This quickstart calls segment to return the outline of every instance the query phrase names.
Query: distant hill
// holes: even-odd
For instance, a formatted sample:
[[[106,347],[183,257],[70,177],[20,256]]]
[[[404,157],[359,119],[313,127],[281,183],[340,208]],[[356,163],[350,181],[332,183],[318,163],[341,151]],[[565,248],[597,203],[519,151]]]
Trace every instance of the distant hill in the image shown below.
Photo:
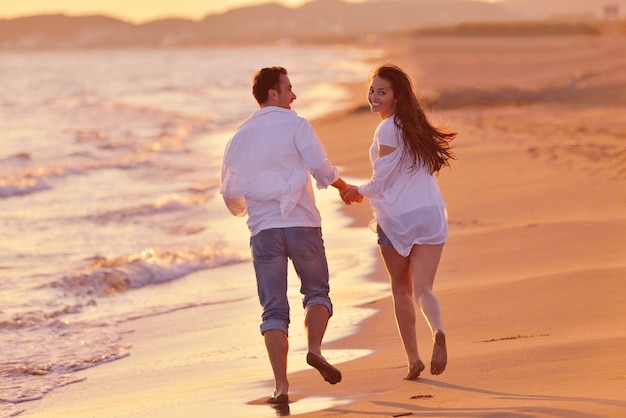
[[[506,0],[498,3],[502,8],[511,12],[524,19],[561,18],[581,16],[602,17],[603,11],[606,6],[617,6],[621,13],[622,17],[626,15],[626,0]]]
[[[0,49],[75,48],[155,47],[183,47],[282,42],[322,42],[361,41],[369,36],[412,31],[419,28],[470,22],[498,22],[517,21],[528,18],[542,18],[558,15],[583,14],[600,17],[605,4],[616,4],[626,11],[626,0],[507,0],[496,3],[460,0],[374,0],[358,3],[348,3],[341,0],[314,0],[296,8],[290,8],[277,3],[271,3],[234,9],[223,13],[208,15],[200,21],[181,19],[163,19],[137,25],[104,16],[84,16],[46,15],[0,20]]]
[[[69,17],[62,15],[42,15],[5,20],[0,20],[0,47],[9,48],[70,47],[82,47],[87,45],[92,47],[122,45],[129,39],[133,37],[135,28],[132,24],[104,16],[93,16]]]

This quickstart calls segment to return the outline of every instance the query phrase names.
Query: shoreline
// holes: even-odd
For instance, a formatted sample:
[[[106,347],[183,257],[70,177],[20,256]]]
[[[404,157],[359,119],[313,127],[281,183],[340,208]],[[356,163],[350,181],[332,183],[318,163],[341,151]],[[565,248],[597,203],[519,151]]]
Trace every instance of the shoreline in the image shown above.
[[[147,363],[151,362],[158,363],[164,360],[155,350],[162,349],[184,352],[195,350],[201,352],[201,343],[184,350],[176,346],[181,338],[185,340],[185,332],[191,332],[200,335],[206,331],[197,322],[194,317],[207,315],[207,306],[198,306],[130,319],[121,324],[122,341],[128,348],[128,353],[119,359],[99,364],[73,373],[74,377],[69,383],[52,389],[42,397],[18,403],[10,416],[51,416],[82,417],[86,414],[93,417],[106,417],[120,413],[134,415],[138,411],[127,407],[126,395],[119,394],[117,389],[110,393],[98,393],[107,385],[121,386],[130,392],[139,392],[142,397],[148,392],[156,390],[153,382],[138,390],[134,383],[136,378],[132,377],[125,369],[135,369],[146,376],[151,374]],[[271,369],[261,373],[249,375],[246,380],[252,379],[251,388],[258,393],[258,385],[271,384]],[[357,348],[348,350],[342,349],[328,355],[341,361],[363,355],[361,350]],[[317,397],[312,405],[307,406],[306,411],[324,409],[324,405],[333,405],[337,403],[330,398],[325,399]],[[174,378],[173,386],[178,390],[182,384],[185,366]],[[153,401],[140,405],[141,414],[151,414]],[[346,107],[313,120],[322,120],[333,115],[349,112],[350,108]],[[245,417],[265,416],[267,405],[263,402],[264,407],[256,413],[246,412]],[[192,385],[198,382],[198,371],[192,372],[188,371]],[[290,373],[311,368],[304,364],[298,367],[290,366]],[[334,331],[341,335],[336,340],[348,338],[352,331]],[[183,330],[171,328],[175,322],[187,323]],[[243,404],[254,404],[245,394],[238,400]],[[206,365],[195,364],[208,375],[212,372]],[[221,129],[211,136],[222,137],[227,134]],[[342,223],[350,222],[351,216],[346,215]],[[297,319],[302,315],[295,311],[292,320]],[[182,413],[187,408],[177,409],[174,414]],[[295,356],[298,354],[290,353],[290,364]],[[191,403],[201,403],[206,404],[206,400],[198,400]],[[355,86],[348,84],[346,88],[351,91]],[[262,338],[258,342],[259,347],[263,347]],[[332,324],[329,324],[329,334],[332,333]],[[263,365],[267,362],[267,358],[262,358]],[[166,341],[169,336],[173,337],[171,342]],[[238,390],[233,386],[231,394]],[[164,325],[167,331],[159,330]],[[330,191],[334,199],[334,190]],[[257,338],[256,333],[250,338]],[[359,309],[357,305],[351,309]]]
[[[377,311],[359,324],[351,335],[324,343],[323,350],[371,350],[371,354],[338,365],[345,379],[337,385],[327,385],[313,368],[289,373],[290,395],[296,400],[285,413],[303,417],[366,416],[597,416],[616,417],[626,414],[626,330],[626,311],[622,300],[626,290],[625,276],[626,218],[623,214],[626,170],[620,156],[625,147],[619,139],[626,130],[625,104],[616,102],[599,103],[594,95],[594,104],[549,102],[435,108],[434,116],[461,133],[454,144],[458,159],[438,177],[450,215],[450,234],[435,283],[435,291],[440,301],[448,339],[449,365],[442,375],[434,377],[424,371],[417,381],[404,381],[406,361],[394,319],[390,295],[360,306]],[[61,388],[28,405],[23,416],[54,416],[55,411],[68,416],[124,416],[126,405],[136,405],[134,416],[200,416],[215,405],[201,395],[202,373],[212,372],[198,363],[161,365],[155,348],[167,348],[183,358],[193,357],[203,334],[188,323],[189,334],[176,327],[178,321],[190,320],[189,312],[174,312],[149,322],[131,337],[144,347],[125,360],[102,365],[80,373],[96,386],[91,401],[78,410],[77,399],[85,399],[84,383]],[[413,75],[419,91],[422,84],[438,93],[454,83],[460,92],[471,85],[510,85],[509,70],[517,65],[524,83],[535,86],[554,85],[560,80],[569,80],[573,71],[603,76],[590,79],[598,88],[584,91],[598,95],[604,85],[626,85],[617,73],[606,72],[625,64],[626,57],[607,55],[606,61],[594,62],[598,47],[595,40],[526,40],[490,56],[478,40],[449,39],[419,40],[402,44],[408,53],[388,57]],[[312,121],[331,159],[346,177],[369,178],[370,168],[366,153],[379,118],[364,108],[365,99],[355,99],[355,107]],[[351,227],[365,228],[372,215],[366,202],[345,207],[343,212],[353,220]],[[426,324],[418,317],[418,344],[423,361],[429,365],[432,346]],[[145,370],[163,366],[164,388],[145,381]],[[388,282],[379,255],[367,280]],[[127,368],[137,372],[128,383],[113,373]],[[280,411],[258,405],[259,416],[276,416]],[[515,57],[528,50],[533,51],[520,66]],[[579,46],[554,55],[564,42]],[[317,410],[299,413],[299,405],[317,405]],[[253,381],[271,381],[271,374],[248,377]],[[376,240],[372,233],[371,252],[376,255]],[[531,72],[536,67],[547,68],[541,75]]]

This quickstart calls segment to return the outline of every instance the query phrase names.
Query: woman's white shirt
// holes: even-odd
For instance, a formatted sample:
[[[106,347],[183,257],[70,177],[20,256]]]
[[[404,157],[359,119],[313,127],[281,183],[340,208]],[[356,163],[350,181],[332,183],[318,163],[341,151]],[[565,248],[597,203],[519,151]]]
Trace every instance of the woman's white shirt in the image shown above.
[[[391,242],[398,253],[404,256],[409,256],[413,244],[443,244],[447,238],[448,232],[446,206],[436,179],[428,170],[427,166],[422,165],[415,169],[410,168],[412,161],[410,155],[406,154],[401,132],[395,124],[393,115],[380,123],[376,129],[370,151],[370,158],[373,168],[373,173],[370,182],[358,187],[360,193],[370,198],[370,203],[374,212],[373,226],[378,223]],[[392,152],[379,158],[378,151],[382,144],[396,149]]]

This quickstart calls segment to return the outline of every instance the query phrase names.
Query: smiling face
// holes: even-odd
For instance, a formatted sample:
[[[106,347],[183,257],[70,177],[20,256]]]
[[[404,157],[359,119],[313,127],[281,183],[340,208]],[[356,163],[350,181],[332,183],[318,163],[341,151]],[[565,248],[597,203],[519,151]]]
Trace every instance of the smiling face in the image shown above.
[[[372,112],[378,113],[381,119],[386,119],[395,112],[396,99],[390,82],[379,76],[377,76],[372,79],[369,90],[368,97],[368,101]]]

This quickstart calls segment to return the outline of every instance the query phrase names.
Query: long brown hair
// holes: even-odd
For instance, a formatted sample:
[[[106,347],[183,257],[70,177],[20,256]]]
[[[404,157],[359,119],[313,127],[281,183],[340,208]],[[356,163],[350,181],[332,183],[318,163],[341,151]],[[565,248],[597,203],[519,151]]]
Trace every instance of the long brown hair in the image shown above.
[[[411,160],[410,168],[415,169],[422,165],[427,166],[431,174],[438,172],[443,166],[449,166],[449,159],[456,159],[449,142],[457,136],[457,132],[447,132],[434,127],[428,120],[414,92],[410,77],[399,67],[389,64],[385,64],[376,68],[372,74],[371,79],[377,76],[390,81],[396,101],[394,115],[394,122],[396,126],[402,133],[402,138]]]

